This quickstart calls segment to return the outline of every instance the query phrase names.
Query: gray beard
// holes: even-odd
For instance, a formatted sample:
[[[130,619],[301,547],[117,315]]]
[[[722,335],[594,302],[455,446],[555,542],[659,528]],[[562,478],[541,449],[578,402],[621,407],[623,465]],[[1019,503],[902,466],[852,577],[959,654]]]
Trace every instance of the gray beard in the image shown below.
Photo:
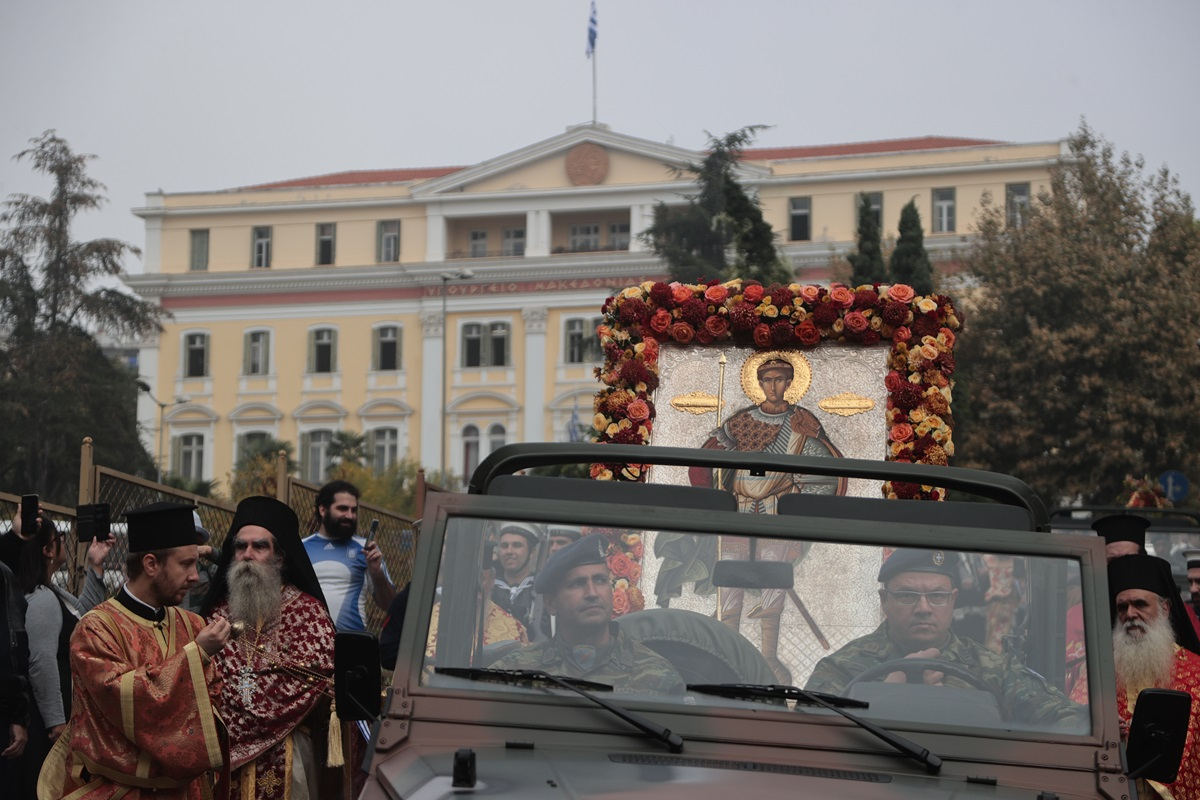
[[[1175,653],[1174,633],[1168,614],[1162,613],[1147,625],[1145,632],[1136,638],[1127,632],[1130,628],[1140,627],[1136,623],[1114,624],[1114,664],[1118,683],[1127,690],[1149,688],[1169,688],[1173,677]]]
[[[240,561],[231,565],[228,576],[228,597],[231,620],[244,622],[248,626],[256,627],[274,621],[279,617],[282,601],[282,583],[281,570],[278,565],[261,564],[251,561]]]

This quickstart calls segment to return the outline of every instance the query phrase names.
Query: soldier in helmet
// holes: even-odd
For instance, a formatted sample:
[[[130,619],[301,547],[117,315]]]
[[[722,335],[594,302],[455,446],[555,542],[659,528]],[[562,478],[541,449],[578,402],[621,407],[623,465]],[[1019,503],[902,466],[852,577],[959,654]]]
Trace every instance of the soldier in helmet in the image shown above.
[[[1087,725],[1089,713],[1010,656],[1000,655],[971,640],[959,637],[950,630],[958,588],[957,552],[901,548],[895,551],[883,564],[878,575],[880,599],[884,620],[878,629],[845,645],[840,651],[819,660],[806,686],[810,690],[839,693],[858,675],[879,664],[907,658],[930,659],[964,670],[976,678],[976,687],[959,677],[937,669],[924,669],[920,679],[926,684],[976,688],[984,687],[994,695],[1005,719],[1040,725]],[[893,671],[883,679],[890,683],[905,683],[911,679],[902,671]]]
[[[612,618],[612,576],[607,563],[608,542],[600,534],[592,534],[562,548],[551,557],[535,580],[534,590],[545,598],[546,607],[556,618],[555,632],[551,638],[508,655],[491,665],[497,669],[538,669],[557,675],[592,680],[612,685],[618,691],[635,694],[682,694],[685,687],[679,674],[666,660],[644,645],[629,639]]]

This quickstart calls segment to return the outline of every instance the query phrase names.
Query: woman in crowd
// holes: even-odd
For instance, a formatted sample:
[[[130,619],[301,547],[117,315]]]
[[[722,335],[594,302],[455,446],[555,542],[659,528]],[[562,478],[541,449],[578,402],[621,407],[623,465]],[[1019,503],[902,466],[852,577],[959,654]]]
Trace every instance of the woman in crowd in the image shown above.
[[[36,786],[37,774],[54,741],[62,732],[71,715],[71,686],[69,656],[69,640],[76,623],[84,613],[107,598],[103,578],[103,563],[112,547],[112,540],[91,542],[88,548],[89,569],[79,598],[53,583],[53,575],[67,563],[67,540],[51,520],[43,519],[35,536],[26,542],[21,553],[17,578],[27,602],[25,625],[30,645],[29,676],[35,702],[30,714],[29,739],[23,758],[28,766],[31,786]]]

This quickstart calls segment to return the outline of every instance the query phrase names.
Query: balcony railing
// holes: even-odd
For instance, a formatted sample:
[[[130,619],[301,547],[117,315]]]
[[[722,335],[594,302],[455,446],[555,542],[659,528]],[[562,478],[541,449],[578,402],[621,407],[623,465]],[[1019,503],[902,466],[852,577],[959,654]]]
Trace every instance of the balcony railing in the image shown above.
[[[503,250],[457,250],[449,252],[446,256],[448,260],[478,258],[511,258],[522,257],[526,254],[523,247]],[[629,243],[623,244],[612,244],[593,247],[583,247],[557,246],[551,249],[551,255],[608,252],[627,252],[629,248]]]

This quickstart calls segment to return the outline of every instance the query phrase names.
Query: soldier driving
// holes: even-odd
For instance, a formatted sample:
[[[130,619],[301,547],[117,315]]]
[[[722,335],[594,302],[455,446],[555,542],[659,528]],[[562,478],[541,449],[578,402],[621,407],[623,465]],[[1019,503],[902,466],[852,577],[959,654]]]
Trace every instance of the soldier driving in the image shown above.
[[[666,660],[644,645],[629,639],[612,619],[613,601],[612,576],[607,563],[608,542],[600,534],[592,534],[562,548],[552,556],[536,579],[533,589],[545,598],[546,607],[556,618],[555,634],[549,640],[529,646],[508,655],[491,665],[495,669],[538,669],[557,675],[609,683],[618,691],[634,694],[683,694],[683,679]]]
[[[1070,701],[1038,675],[1020,664],[1013,656],[994,653],[976,642],[956,636],[950,629],[958,590],[957,553],[903,548],[894,552],[883,564],[878,575],[880,599],[884,620],[874,632],[848,643],[839,651],[818,661],[806,689],[840,694],[855,678],[870,669],[904,659],[929,659],[936,662],[912,677],[930,685],[985,689],[993,694],[1005,719],[1040,725],[1070,724],[1087,725],[1088,710]],[[886,683],[905,683],[911,679],[898,667],[881,676]]]

